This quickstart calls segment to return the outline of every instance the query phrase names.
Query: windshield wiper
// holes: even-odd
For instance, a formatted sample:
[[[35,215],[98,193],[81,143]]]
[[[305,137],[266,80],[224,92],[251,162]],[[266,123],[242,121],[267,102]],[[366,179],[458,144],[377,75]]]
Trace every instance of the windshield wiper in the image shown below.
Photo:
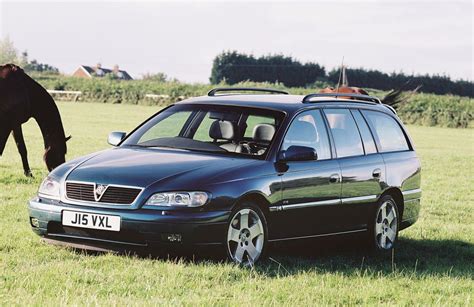
[[[142,148],[167,148],[181,150],[188,150],[190,149],[184,148],[176,147],[168,145],[148,145],[132,144],[128,144],[130,145],[126,145],[126,146]]]

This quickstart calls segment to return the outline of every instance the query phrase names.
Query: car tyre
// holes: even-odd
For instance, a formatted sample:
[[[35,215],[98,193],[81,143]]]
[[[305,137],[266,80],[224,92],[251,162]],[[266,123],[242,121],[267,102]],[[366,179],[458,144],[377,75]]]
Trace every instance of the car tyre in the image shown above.
[[[268,243],[268,235],[267,222],[265,216],[260,208],[256,205],[252,203],[244,203],[232,211],[231,217],[227,225],[226,239],[225,243],[228,259],[237,264],[251,267],[255,264],[263,259],[265,255]]]
[[[395,200],[391,195],[386,195],[378,201],[374,215],[369,226],[369,239],[370,247],[380,252],[389,251],[394,248],[398,239],[400,220],[399,210]]]

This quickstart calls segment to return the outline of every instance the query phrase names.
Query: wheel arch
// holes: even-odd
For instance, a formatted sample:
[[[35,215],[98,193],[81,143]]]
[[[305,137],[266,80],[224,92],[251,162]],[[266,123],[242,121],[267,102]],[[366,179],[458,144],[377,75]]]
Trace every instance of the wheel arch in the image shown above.
[[[236,200],[232,208],[232,210],[233,210],[243,203],[246,202],[251,202],[255,204],[260,208],[267,218],[268,219],[269,208],[270,206],[270,202],[265,195],[260,192],[254,191],[252,192],[246,193]]]
[[[404,198],[402,193],[400,189],[396,187],[390,187],[382,193],[379,199],[387,195],[389,195],[393,197],[397,204],[400,216],[399,222],[400,221],[401,222],[403,218],[404,206]]]

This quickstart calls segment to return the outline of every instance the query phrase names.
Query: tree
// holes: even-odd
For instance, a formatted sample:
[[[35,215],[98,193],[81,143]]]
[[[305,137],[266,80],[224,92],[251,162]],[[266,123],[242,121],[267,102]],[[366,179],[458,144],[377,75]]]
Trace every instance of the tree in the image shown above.
[[[290,87],[299,86],[306,86],[326,77],[324,67],[314,63],[302,63],[290,57],[282,55],[268,55],[257,58],[252,55],[241,54],[235,51],[225,52],[218,55],[214,60],[210,80],[214,85],[224,81],[229,84],[233,84],[248,80],[258,82],[278,82]]]
[[[47,72],[58,73],[59,71],[57,68],[47,64],[40,63],[34,59],[30,61],[28,57],[28,53],[25,49],[19,56],[18,52],[13,43],[7,36],[6,38],[0,41],[0,65],[11,63],[18,65],[28,71]]]
[[[18,50],[15,47],[13,43],[9,38],[10,37],[7,37],[3,39],[0,39],[0,65],[4,64],[11,63],[19,64],[18,54]]]

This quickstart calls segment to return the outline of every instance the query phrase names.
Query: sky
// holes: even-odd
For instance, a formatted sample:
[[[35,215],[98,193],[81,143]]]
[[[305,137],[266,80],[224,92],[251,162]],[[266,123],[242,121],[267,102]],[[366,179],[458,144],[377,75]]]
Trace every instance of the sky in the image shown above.
[[[372,1],[164,1],[44,1],[0,0],[0,38],[9,37],[20,51],[27,50],[31,58],[57,67],[66,74],[71,74],[81,64],[92,66],[99,62],[104,67],[112,67],[116,64],[136,78],[145,73],[165,72],[168,76],[187,82],[208,82],[214,57],[225,50],[235,50],[257,56],[272,54],[283,54],[305,62],[316,62],[330,69],[339,66],[343,57],[346,65],[380,70],[386,72],[399,72],[421,74],[444,74],[456,79],[473,80],[473,5],[471,0],[419,1],[390,0]]]

